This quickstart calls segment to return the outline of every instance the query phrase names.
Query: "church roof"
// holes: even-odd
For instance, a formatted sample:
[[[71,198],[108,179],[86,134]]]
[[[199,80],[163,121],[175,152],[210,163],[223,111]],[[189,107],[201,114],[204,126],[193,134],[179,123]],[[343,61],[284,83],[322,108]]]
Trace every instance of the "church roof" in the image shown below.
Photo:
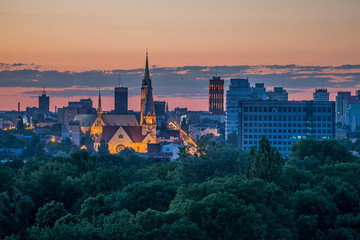
[[[110,114],[105,114],[107,115],[103,115],[102,118],[104,122],[107,126],[138,126],[139,124],[137,120],[135,115],[128,115]]]
[[[100,140],[103,139],[107,142],[109,142],[114,135],[116,133],[120,126],[103,126],[103,130],[102,132],[96,140],[95,142],[98,143],[100,143]]]
[[[106,126],[138,126],[139,124],[137,120],[135,115],[129,115],[110,114],[106,114],[101,116]],[[74,121],[80,121],[80,125],[83,127],[91,127],[97,117],[97,115],[89,114],[78,114],[74,119]]]
[[[134,142],[142,142],[145,137],[146,136],[142,135],[142,127],[140,126],[124,126],[123,128],[127,134],[132,140]]]

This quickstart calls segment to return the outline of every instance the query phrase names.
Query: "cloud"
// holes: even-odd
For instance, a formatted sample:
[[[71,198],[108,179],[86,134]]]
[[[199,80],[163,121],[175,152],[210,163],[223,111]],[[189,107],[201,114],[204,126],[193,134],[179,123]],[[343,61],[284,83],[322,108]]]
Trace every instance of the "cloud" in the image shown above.
[[[360,83],[360,65],[324,66],[302,66],[290,64],[291,65],[264,65],[250,66],[246,65],[234,66],[208,66],[154,67],[150,69],[155,96],[160,98],[173,97],[184,97],[195,100],[201,98],[206,98],[208,95],[208,81],[215,73],[225,80],[225,89],[227,89],[231,78],[243,78],[248,77],[251,85],[258,82],[263,82],[270,91],[270,86],[283,86],[293,92],[303,92],[303,89],[310,89],[306,92],[313,92],[314,89],[322,86],[333,89],[351,88]],[[12,64],[0,63],[0,88],[11,87],[21,87],[25,89],[23,94],[36,96],[41,92],[35,91],[27,91],[26,88],[35,88],[40,90],[44,87],[47,89],[50,96],[66,97],[81,96],[96,96],[100,88],[103,96],[113,96],[113,88],[118,85],[120,72],[121,85],[126,85],[129,89],[129,96],[139,96],[141,84],[144,72],[142,68],[125,70],[119,69],[105,70],[98,70],[78,72],[45,70],[40,66],[34,64],[16,63]]]

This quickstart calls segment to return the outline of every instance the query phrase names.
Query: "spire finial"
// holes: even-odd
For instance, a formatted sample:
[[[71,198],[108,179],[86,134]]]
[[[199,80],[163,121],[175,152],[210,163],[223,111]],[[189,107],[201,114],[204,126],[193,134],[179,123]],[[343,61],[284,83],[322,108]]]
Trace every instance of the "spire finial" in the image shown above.
[[[99,89],[98,105],[98,109],[97,110],[98,114],[102,114],[101,99],[101,94]]]

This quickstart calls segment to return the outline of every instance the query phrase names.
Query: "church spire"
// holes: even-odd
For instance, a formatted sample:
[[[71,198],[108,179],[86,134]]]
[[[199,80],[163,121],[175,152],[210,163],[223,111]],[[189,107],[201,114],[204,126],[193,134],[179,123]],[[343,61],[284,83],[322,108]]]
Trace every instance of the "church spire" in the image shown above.
[[[144,78],[142,84],[143,85],[148,85],[148,83],[150,79],[149,67],[148,62],[148,51],[146,51],[146,60],[145,69]]]
[[[101,95],[99,90],[98,104],[97,114],[98,112],[98,114],[102,114],[101,99]]]
[[[152,88],[151,79],[149,79],[148,83],[147,92],[145,100],[143,115],[144,117],[149,116],[155,116],[155,108],[153,98],[152,92]]]

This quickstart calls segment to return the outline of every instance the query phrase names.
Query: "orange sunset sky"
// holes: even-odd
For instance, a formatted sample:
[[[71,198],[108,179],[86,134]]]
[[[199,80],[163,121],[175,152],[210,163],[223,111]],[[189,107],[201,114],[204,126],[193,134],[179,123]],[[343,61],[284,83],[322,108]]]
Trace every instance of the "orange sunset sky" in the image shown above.
[[[197,0],[167,1],[155,0],[151,1],[139,0],[135,1],[125,0],[64,0],[60,1],[42,0],[0,0],[0,62],[10,64],[21,63],[41,65],[43,70],[72,71],[76,72],[92,70],[135,69],[144,67],[145,49],[149,48],[151,65],[158,67],[236,65],[283,65],[288,64],[326,66],[335,66],[360,63],[360,0],[233,0]],[[5,84],[8,79],[0,79],[0,109],[15,109],[18,101],[26,101],[36,106],[36,99],[29,96],[19,97],[24,90],[20,87],[9,89]],[[64,104],[66,98],[53,98],[52,106]],[[207,109],[207,100],[204,98],[196,109]],[[108,106],[110,110],[112,100],[108,96]],[[129,104],[135,109],[138,102]],[[137,96],[130,96],[132,100],[137,101]],[[11,100],[4,104],[4,98]],[[178,100],[173,100],[174,107]]]

